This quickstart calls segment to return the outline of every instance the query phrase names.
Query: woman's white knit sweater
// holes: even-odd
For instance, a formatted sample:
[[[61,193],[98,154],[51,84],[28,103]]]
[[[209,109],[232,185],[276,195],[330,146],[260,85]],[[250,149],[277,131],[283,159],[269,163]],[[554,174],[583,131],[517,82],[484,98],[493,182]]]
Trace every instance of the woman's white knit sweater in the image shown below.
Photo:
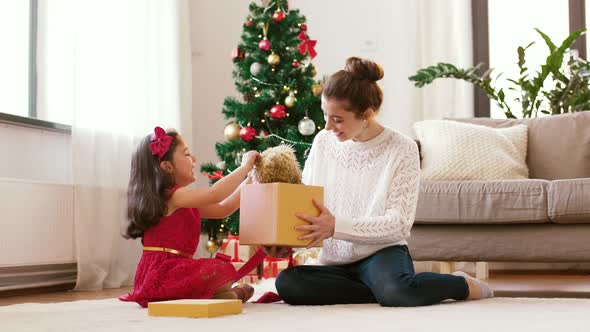
[[[406,244],[414,219],[418,195],[420,164],[417,146],[413,140],[387,127],[379,135],[365,142],[356,142],[352,140],[341,142],[330,132],[323,130],[316,135],[303,172],[303,184],[324,186],[324,204],[336,218],[334,237],[323,240],[323,246],[319,258],[319,262],[326,265],[339,265],[351,263],[367,257],[385,247]]]

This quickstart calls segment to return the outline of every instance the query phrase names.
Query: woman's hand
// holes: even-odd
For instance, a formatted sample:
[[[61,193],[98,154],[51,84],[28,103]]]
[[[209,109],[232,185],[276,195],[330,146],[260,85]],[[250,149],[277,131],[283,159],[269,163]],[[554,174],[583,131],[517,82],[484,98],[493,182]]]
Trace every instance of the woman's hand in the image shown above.
[[[269,256],[277,258],[286,258],[291,256],[293,252],[292,248],[288,247],[276,246],[261,246],[262,250]]]
[[[251,150],[245,153],[242,158],[242,162],[241,165],[246,167],[249,171],[253,168],[256,161],[256,160],[260,158],[260,154],[256,151]]]
[[[335,218],[327,208],[322,204],[313,199],[313,204],[317,207],[321,214],[317,217],[304,214],[296,214],[297,217],[310,223],[310,225],[303,225],[295,227],[296,230],[301,231],[306,231],[311,233],[299,237],[300,240],[312,239],[312,242],[306,247],[309,248],[324,240],[331,237],[334,235],[335,225]]]

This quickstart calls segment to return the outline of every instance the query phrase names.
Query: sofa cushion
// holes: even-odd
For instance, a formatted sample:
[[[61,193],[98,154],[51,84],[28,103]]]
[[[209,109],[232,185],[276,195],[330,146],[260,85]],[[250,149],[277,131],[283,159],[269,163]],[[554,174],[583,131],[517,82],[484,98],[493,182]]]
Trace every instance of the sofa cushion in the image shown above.
[[[414,123],[414,129],[421,143],[422,168],[421,177],[426,180],[478,180],[501,179],[528,179],[528,169],[526,163],[527,139],[527,126],[521,125],[505,128],[492,128],[484,126],[445,120],[427,120]]]
[[[452,119],[456,121],[484,125],[497,128],[503,128],[523,124],[528,125],[528,140],[527,163],[529,170],[529,177],[534,178],[551,180],[555,179],[590,178],[590,112],[581,112],[526,119],[494,119],[486,118]]]
[[[550,181],[532,179],[520,180],[456,181],[421,181],[415,221],[416,224],[512,224],[535,223],[550,223],[547,207],[547,192]]]
[[[548,192],[548,213],[551,220],[556,223],[590,223],[590,178],[557,180],[550,182]]]

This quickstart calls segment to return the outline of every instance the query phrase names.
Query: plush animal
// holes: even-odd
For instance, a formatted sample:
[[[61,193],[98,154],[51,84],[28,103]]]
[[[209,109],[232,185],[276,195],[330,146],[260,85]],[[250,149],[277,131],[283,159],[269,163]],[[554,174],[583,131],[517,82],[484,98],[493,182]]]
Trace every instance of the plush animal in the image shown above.
[[[275,147],[269,148],[261,153],[261,158],[256,162],[254,172],[254,180],[259,183],[272,183],[276,182],[297,184],[301,184],[302,179],[301,170],[293,149],[289,146],[282,144]]]

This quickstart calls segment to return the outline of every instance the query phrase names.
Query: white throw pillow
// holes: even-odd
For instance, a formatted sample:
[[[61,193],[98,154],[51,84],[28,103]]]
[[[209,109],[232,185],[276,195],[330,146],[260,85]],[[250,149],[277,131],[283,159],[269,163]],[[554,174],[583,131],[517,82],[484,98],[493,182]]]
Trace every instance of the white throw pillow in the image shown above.
[[[528,178],[528,168],[526,164],[527,140],[527,125],[521,125],[505,128],[495,128],[446,120],[426,120],[414,124],[414,128],[421,145],[422,167],[422,179],[435,180],[475,180],[498,179],[521,179]]]

